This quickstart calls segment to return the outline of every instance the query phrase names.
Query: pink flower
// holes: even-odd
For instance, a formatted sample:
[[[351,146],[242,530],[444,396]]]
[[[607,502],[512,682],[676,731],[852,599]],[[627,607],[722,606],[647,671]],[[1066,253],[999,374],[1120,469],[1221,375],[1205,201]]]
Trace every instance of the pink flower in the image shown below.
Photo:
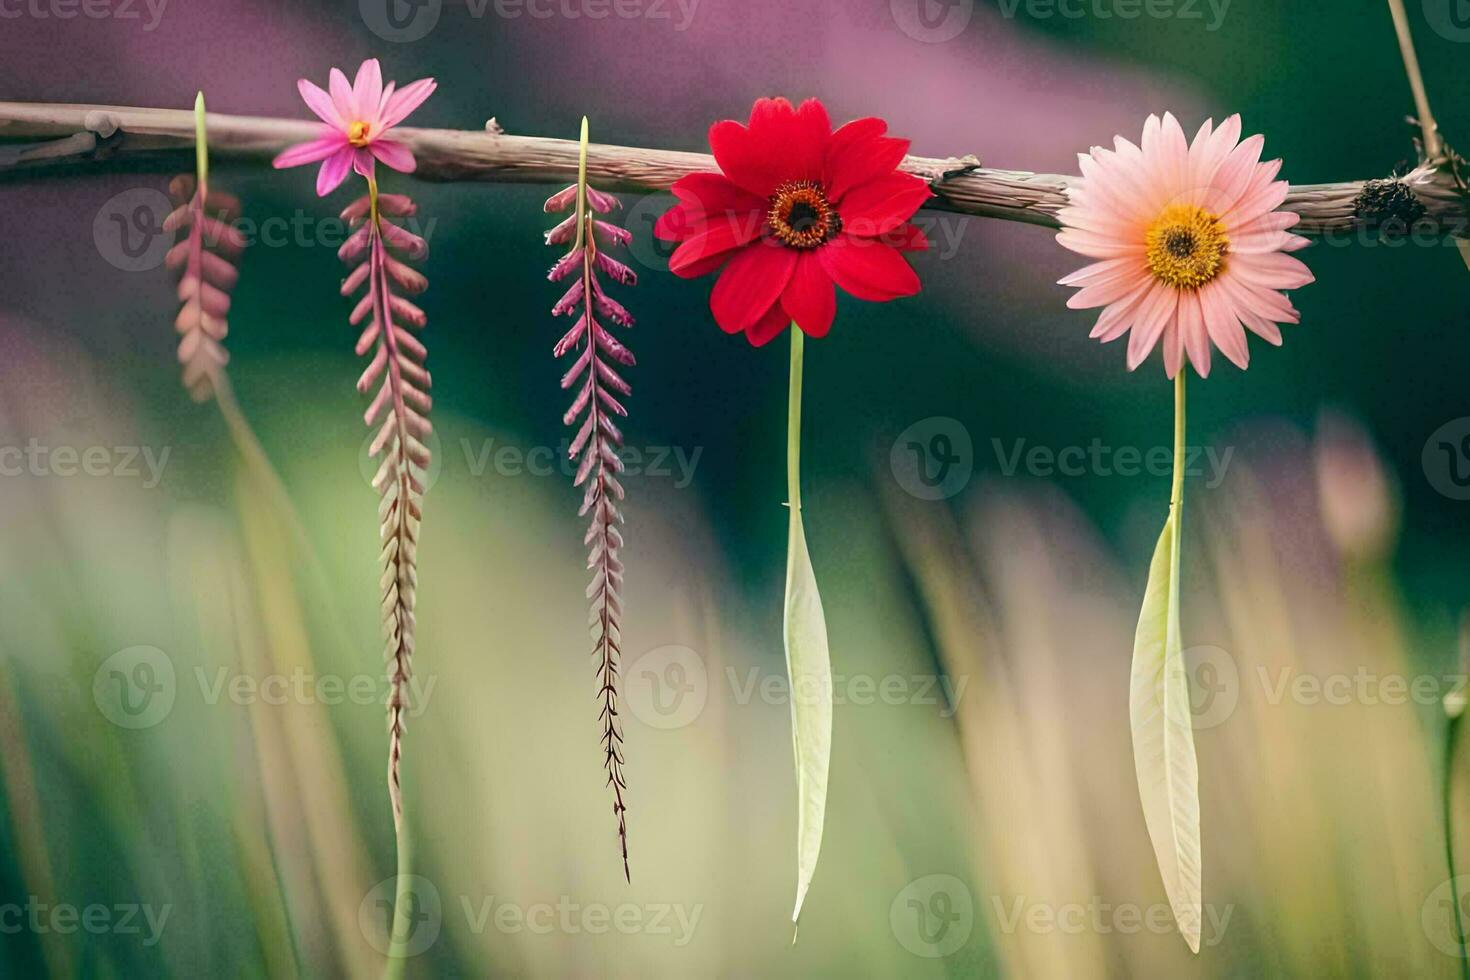
[[[272,163],[278,169],[323,161],[317,179],[317,193],[324,197],[342,183],[351,168],[371,179],[377,159],[399,172],[413,172],[417,163],[407,146],[385,135],[425,101],[437,86],[432,78],[416,81],[396,91],[393,81],[384,86],[377,58],[362,63],[351,87],[341,69],[330,69],[329,94],[306,79],[298,80],[298,90],[309,108],[324,122],[320,138],[287,148]]]
[[[1104,307],[1090,335],[1107,343],[1130,331],[1126,365],[1135,370],[1162,338],[1166,374],[1173,379],[1187,358],[1202,378],[1209,374],[1212,345],[1243,370],[1249,362],[1245,328],[1278,347],[1283,341],[1277,323],[1298,323],[1301,317],[1281,290],[1298,288],[1315,280],[1305,264],[1287,254],[1310,243],[1290,232],[1300,215],[1277,209],[1285,200],[1289,184],[1275,179],[1282,161],[1259,162],[1264,137],[1256,135],[1240,142],[1240,116],[1231,116],[1216,130],[1207,120],[1190,143],[1173,115],[1148,117],[1140,146],[1116,136],[1113,151],[1098,147],[1079,157],[1083,177],[1069,190],[1070,204],[1058,213],[1063,227],[1056,240],[1066,248],[1098,260],[1059,281],[1080,288],[1066,303],[1076,309]]]

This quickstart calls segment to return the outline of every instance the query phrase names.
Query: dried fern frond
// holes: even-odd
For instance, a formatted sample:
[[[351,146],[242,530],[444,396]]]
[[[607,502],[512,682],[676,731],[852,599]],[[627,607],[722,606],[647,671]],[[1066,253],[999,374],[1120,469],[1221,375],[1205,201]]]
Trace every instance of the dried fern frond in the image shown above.
[[[358,355],[372,355],[356,386],[362,394],[378,387],[363,417],[368,428],[378,426],[368,454],[381,460],[371,485],[380,493],[381,609],[390,692],[388,702],[389,751],[388,778],[396,829],[402,824],[402,795],[399,772],[414,648],[417,544],[426,469],[431,461],[428,447],[431,378],[424,366],[427,351],[415,333],[427,323],[425,313],[405,296],[419,294],[427,288],[427,279],[401,259],[421,260],[428,250],[425,241],[388,218],[414,216],[417,207],[406,195],[377,194],[375,187],[344,210],[341,217],[356,229],[339,251],[339,258],[352,269],[341,287],[343,296],[364,292],[348,321],[363,328],[356,345]]]
[[[634,322],[627,310],[603,291],[598,273],[626,286],[637,283],[632,269],[601,251],[600,245],[628,245],[631,233],[596,217],[620,206],[618,200],[587,185],[585,174],[587,123],[584,117],[581,134],[582,158],[578,182],[556,193],[544,203],[548,213],[576,210],[545,235],[548,245],[570,245],[566,254],[551,267],[548,278],[554,282],[576,277],[552,310],[553,315],[577,316],[576,322],[554,347],[555,358],[574,355],[573,364],[560,381],[563,389],[580,386],[562,421],[569,426],[580,424],[570,445],[569,458],[580,461],[573,485],[585,487],[579,516],[590,516],[584,542],[589,548],[587,567],[594,572],[586,593],[590,601],[589,629],[594,640],[604,764],[614,796],[614,808],[625,872],[630,882],[627,842],[623,740],[618,714],[621,603],[618,594],[623,582],[621,513],[616,504],[625,494],[617,475],[625,468],[618,454],[624,438],[611,417],[628,415],[618,396],[628,396],[632,389],[610,362],[629,367],[636,362],[631,352],[604,327],[599,319],[627,328]]]
[[[245,238],[233,224],[241,212],[238,198],[209,188],[207,148],[204,135],[204,106],[202,92],[196,101],[197,175],[179,175],[170,182],[170,195],[176,207],[162,223],[166,233],[186,232],[165,256],[166,267],[179,273],[178,296],[181,307],[174,324],[181,337],[177,356],[183,368],[183,382],[194,401],[206,402],[217,389],[228,355],[222,344],[228,330],[227,318],[231,305],[230,294],[239,278],[236,264],[245,246]]]

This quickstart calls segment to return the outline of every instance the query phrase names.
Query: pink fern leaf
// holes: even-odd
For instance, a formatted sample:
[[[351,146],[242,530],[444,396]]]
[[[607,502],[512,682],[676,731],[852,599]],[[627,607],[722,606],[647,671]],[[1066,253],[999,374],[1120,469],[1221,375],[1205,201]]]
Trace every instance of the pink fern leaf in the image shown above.
[[[547,275],[555,283],[576,275],[551,313],[576,317],[576,322],[553,347],[555,358],[574,357],[560,384],[563,389],[577,388],[563,421],[577,430],[569,447],[569,458],[579,461],[573,485],[584,487],[579,515],[588,519],[584,537],[592,578],[585,592],[590,604],[589,622],[597,677],[603,763],[614,798],[613,805],[626,877],[631,880],[628,858],[623,741],[619,710],[619,665],[621,657],[621,601],[624,567],[620,557],[623,516],[616,504],[626,493],[618,477],[624,467],[618,453],[624,436],[611,417],[628,415],[618,396],[631,395],[631,388],[608,360],[627,367],[635,363],[632,353],[603,327],[599,318],[622,327],[632,326],[633,318],[623,306],[605,293],[598,279],[599,273],[624,286],[636,284],[636,274],[626,265],[601,253],[600,245],[625,245],[632,238],[625,230],[595,218],[596,213],[607,214],[619,205],[616,198],[587,186],[584,179],[557,192],[544,204],[547,213],[576,210],[546,234],[547,244],[571,246]]]
[[[245,238],[233,223],[240,214],[240,203],[234,196],[209,189],[207,180],[188,175],[179,175],[170,182],[170,194],[176,206],[164,221],[163,229],[170,233],[184,232],[165,257],[166,266],[179,274],[177,294],[181,305],[174,325],[180,336],[177,356],[183,370],[182,382],[195,401],[206,402],[217,389],[229,355],[223,346],[231,303],[230,294],[239,278],[236,265],[245,246]]]
[[[426,442],[432,430],[429,420],[431,378],[424,366],[427,350],[415,333],[426,325],[426,314],[408,298],[426,290],[427,279],[403,260],[421,260],[427,252],[426,241],[389,219],[413,217],[417,206],[405,195],[381,194],[374,210],[370,196],[361,197],[341,213],[355,230],[339,250],[339,258],[352,269],[341,286],[345,298],[363,292],[348,321],[362,328],[355,347],[357,354],[371,356],[356,385],[361,394],[373,393],[363,422],[375,433],[368,452],[380,463],[371,483],[380,496],[381,610],[389,684],[388,723],[390,737],[388,780],[396,827],[403,817],[400,766],[414,650],[417,573],[416,553],[430,452]]]

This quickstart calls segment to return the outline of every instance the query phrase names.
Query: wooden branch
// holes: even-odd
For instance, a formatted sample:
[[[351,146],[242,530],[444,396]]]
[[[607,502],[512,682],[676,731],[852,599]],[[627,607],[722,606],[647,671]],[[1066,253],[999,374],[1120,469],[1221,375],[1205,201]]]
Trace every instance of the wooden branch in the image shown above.
[[[0,154],[0,181],[60,169],[187,169],[194,142],[193,115],[185,110],[65,104],[0,102],[0,139],[61,139],[93,133],[97,144],[89,150],[84,140],[72,155],[52,151]],[[400,128],[394,134],[411,148],[419,163],[415,178],[434,182],[457,181],[566,184],[577,179],[577,141],[503,134],[492,122],[485,132]],[[938,196],[928,206],[946,211],[1055,227],[1071,177],[982,167],[974,156],[939,158],[909,156],[902,168],[929,181]],[[717,169],[708,154],[595,144],[589,148],[587,174],[600,188],[629,191],[664,191],[684,174]],[[321,128],[314,121],[209,114],[208,127],[211,152],[215,159],[265,163],[287,146],[315,138]],[[1302,214],[1298,232],[1345,239],[1392,216],[1359,214],[1357,203],[1367,181],[1292,186],[1284,207]],[[1413,227],[1416,234],[1465,236],[1470,225],[1470,205],[1449,172],[1426,165],[1400,179],[1425,210]]]

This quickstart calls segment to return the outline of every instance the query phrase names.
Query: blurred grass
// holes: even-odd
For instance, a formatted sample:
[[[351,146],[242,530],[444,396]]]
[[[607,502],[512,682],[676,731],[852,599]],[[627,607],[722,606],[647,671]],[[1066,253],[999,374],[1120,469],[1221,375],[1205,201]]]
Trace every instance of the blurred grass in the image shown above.
[[[600,771],[572,491],[561,477],[474,473],[468,463],[485,439],[518,440],[444,411],[438,419],[442,468],[428,499],[423,537],[418,677],[427,697],[409,727],[405,776],[417,868],[440,898],[439,937],[410,963],[410,975],[644,976],[1456,976],[1430,892],[1445,879],[1437,799],[1440,717],[1433,705],[1326,704],[1272,695],[1280,676],[1443,674],[1454,669],[1454,630],[1413,620],[1395,592],[1391,526],[1366,550],[1328,535],[1321,500],[1364,483],[1321,460],[1326,444],[1274,422],[1260,449],[1212,492],[1196,485],[1185,547],[1185,638],[1216,669],[1234,670],[1234,709],[1218,717],[1216,675],[1195,665],[1208,910],[1203,954],[1191,958],[1178,936],[1122,917],[1163,903],[1133,785],[1126,702],[1127,657],[1141,579],[1059,489],[1038,481],[983,479],[954,506],[909,498],[881,467],[870,480],[817,480],[809,487],[813,557],[822,578],[839,681],[827,840],[798,945],[790,947],[786,919],[795,828],[786,703],[749,683],[785,678],[779,642],[779,555],[755,584],[739,584],[721,557],[699,491],[646,477],[630,493],[626,657],[633,884],[622,883]],[[307,533],[304,542],[257,469],[242,466],[212,408],[199,409],[157,490],[121,478],[6,478],[6,548],[0,554],[0,730],[5,828],[0,838],[0,900],[169,908],[160,937],[26,929],[0,937],[7,976],[365,976],[380,968],[373,889],[394,872],[386,789],[371,494],[359,469],[361,434],[335,394],[264,403],[254,417]],[[93,697],[94,674],[113,652],[139,644],[162,649],[177,672],[176,702],[158,724],[132,731],[109,722]],[[168,426],[121,410],[80,422],[0,395],[0,441],[112,446],[155,443]],[[704,707],[682,728],[655,728],[638,708],[643,658],[673,645],[692,650],[703,670]],[[224,675],[371,678],[364,704],[206,695]],[[936,874],[968,902],[963,944],[942,958],[908,922],[914,887]],[[495,919],[505,902],[522,911],[574,905],[573,922],[542,929]],[[321,364],[288,361],[259,368],[288,390],[311,391]],[[580,913],[632,904],[643,918],[637,928],[589,930]],[[46,373],[75,352],[43,349],[6,369]],[[860,678],[905,682],[901,697],[857,697]],[[1162,509],[1164,487],[1138,483],[1139,507]],[[123,405],[114,391],[75,395]]]

